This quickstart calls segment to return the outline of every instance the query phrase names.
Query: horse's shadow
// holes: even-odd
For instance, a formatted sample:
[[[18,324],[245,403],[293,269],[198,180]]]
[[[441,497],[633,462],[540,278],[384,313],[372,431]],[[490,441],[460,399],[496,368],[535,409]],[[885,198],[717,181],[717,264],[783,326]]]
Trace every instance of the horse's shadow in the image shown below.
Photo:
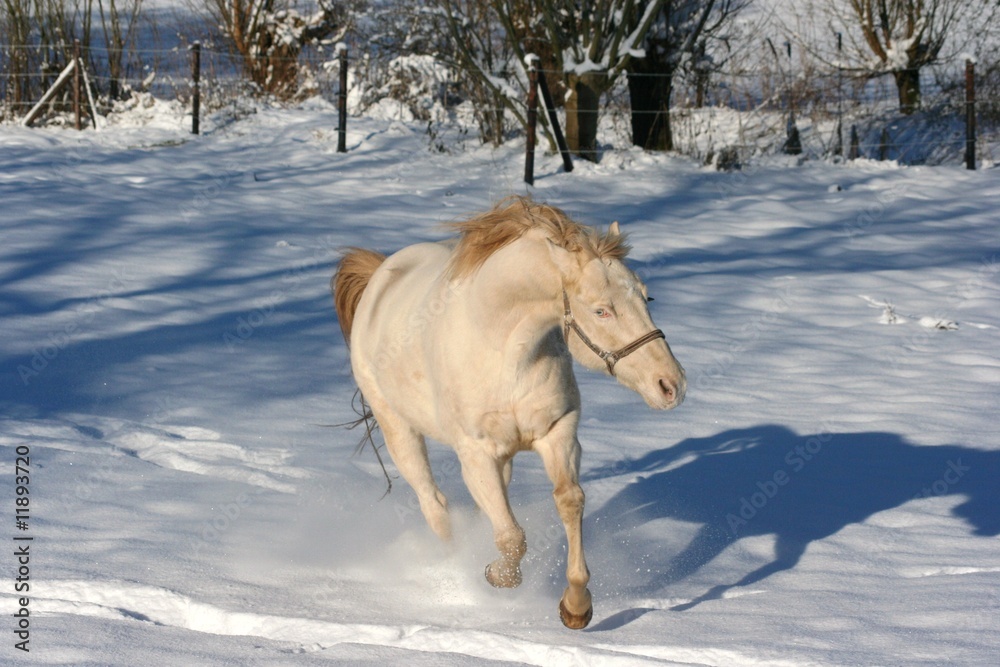
[[[586,473],[584,481],[626,475],[637,477],[586,519],[602,531],[631,531],[657,519],[670,518],[701,525],[692,541],[678,553],[654,556],[648,579],[633,592],[649,594],[691,575],[737,541],[751,536],[774,535],[774,559],[734,582],[717,585],[695,599],[672,609],[685,610],[707,600],[717,599],[734,587],[751,585],[775,573],[795,567],[808,545],[878,513],[924,496],[963,495],[966,500],[953,509],[953,515],[965,521],[975,536],[1000,535],[1000,452],[957,446],[917,446],[892,433],[823,433],[801,436],[778,424],[728,431],[709,438],[696,438]],[[593,630],[611,629],[627,623],[643,610],[630,610],[606,619]]]

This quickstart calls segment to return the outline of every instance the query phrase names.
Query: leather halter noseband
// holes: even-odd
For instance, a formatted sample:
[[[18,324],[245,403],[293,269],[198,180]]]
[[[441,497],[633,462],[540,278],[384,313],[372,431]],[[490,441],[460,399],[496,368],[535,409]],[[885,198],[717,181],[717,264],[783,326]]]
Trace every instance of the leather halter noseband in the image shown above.
[[[658,329],[652,331],[621,348],[615,351],[604,350],[592,342],[576,321],[571,312],[568,294],[563,290],[564,304],[564,336],[568,344],[570,329],[574,331],[585,345],[606,363],[610,374],[614,376],[614,366],[621,359],[636,351],[647,343],[660,338],[665,339],[664,333]]]

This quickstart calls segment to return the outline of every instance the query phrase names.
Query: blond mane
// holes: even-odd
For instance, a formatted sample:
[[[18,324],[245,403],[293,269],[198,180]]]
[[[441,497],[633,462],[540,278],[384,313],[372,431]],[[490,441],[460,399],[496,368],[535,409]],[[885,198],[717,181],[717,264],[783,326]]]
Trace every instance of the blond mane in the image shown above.
[[[529,196],[511,196],[500,201],[490,210],[465,221],[449,225],[461,235],[451,258],[449,273],[454,278],[464,277],[474,272],[493,254],[535,227],[545,229],[551,241],[571,252],[579,252],[601,259],[624,259],[630,249],[624,235],[601,234],[593,228],[582,225],[572,220],[560,209],[533,201]]]

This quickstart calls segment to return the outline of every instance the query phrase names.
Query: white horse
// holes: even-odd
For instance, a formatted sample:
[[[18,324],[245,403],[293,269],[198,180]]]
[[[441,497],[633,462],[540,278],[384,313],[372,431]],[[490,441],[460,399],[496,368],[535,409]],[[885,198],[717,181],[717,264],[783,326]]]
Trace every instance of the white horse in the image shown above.
[[[426,455],[425,436],[450,445],[456,450],[467,488],[491,521],[500,557],[486,567],[486,579],[495,587],[515,587],[521,583],[520,562],[526,551],[525,533],[513,517],[507,494],[514,454],[528,449],[538,453],[554,486],[554,500],[568,540],[567,587],[559,604],[560,616],[567,628],[586,627],[593,614],[582,536],[584,494],[578,482],[581,450],[577,435],[581,404],[570,355],[586,367],[608,372],[658,410],[679,406],[685,394],[685,375],[647,311],[647,288],[622,262],[629,249],[615,222],[604,236],[569,219],[561,210],[514,196],[481,215],[454,225],[460,235],[457,242],[420,243],[389,256],[354,248],[345,254],[331,283],[340,326],[349,345],[354,376],[381,429],[395,467],[415,491],[427,523],[443,541],[452,539],[447,501],[435,481]]]

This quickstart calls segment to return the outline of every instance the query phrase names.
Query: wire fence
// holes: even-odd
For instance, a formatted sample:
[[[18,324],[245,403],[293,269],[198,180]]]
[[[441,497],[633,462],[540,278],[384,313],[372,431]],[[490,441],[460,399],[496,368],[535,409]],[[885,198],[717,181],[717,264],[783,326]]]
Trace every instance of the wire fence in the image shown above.
[[[788,152],[814,157],[849,156],[853,147],[857,156],[893,160],[913,164],[961,161],[966,143],[965,63],[924,67],[919,72],[919,103],[906,111],[894,78],[890,73],[880,77],[860,76],[845,72],[798,72],[794,75],[766,71],[719,74],[707,81],[686,81],[680,78],[672,96],[671,119],[675,150],[711,161],[727,153],[730,160],[745,161],[761,154]],[[996,99],[981,96],[977,102],[985,141],[980,142],[985,157],[998,134]],[[611,113],[620,117],[629,114],[627,90],[612,100],[619,108]]]
[[[103,100],[105,111],[109,110],[115,98],[126,99],[131,93],[148,93],[157,98],[189,102],[191,93],[191,53],[187,44],[175,48],[131,50],[128,60],[116,77],[108,66],[113,52],[103,47],[81,47],[81,56],[90,78]],[[0,44],[0,50],[7,66],[0,68],[0,75],[6,84],[0,93],[0,104],[8,115],[20,116],[36,102],[41,93],[49,87],[72,56],[72,44],[59,44],[50,48],[43,62],[31,71],[10,71],[10,63],[14,62],[19,52],[30,52],[38,56],[40,48]],[[240,59],[227,50],[216,49],[202,45],[201,62],[203,88],[210,92],[209,98],[223,104],[231,98],[252,92],[244,77]]]
[[[899,91],[892,75],[860,76],[847,72],[795,72],[764,68],[749,72],[719,72],[697,77],[674,76],[669,117],[674,149],[712,163],[724,155],[739,163],[759,155],[787,151],[794,131],[802,154],[814,157],[850,154],[853,137],[859,155],[911,163],[940,163],[960,160],[965,146],[965,87],[963,63],[923,67],[919,73],[919,109],[902,113]],[[471,122],[474,114],[506,114],[506,107],[479,103],[474,113],[469,111],[469,76],[429,57],[383,60],[370,50],[356,49],[351,61],[352,113],[359,114],[378,104],[383,115],[392,107],[402,120],[422,121],[442,127],[449,122]],[[81,50],[101,115],[111,113],[138,95],[190,105],[192,90],[191,53],[184,39],[174,47],[159,49],[131,49],[123,53],[92,45]],[[70,44],[20,46],[0,43],[0,111],[8,121],[23,117],[59,75],[71,52]],[[237,54],[210,42],[201,45],[201,104],[206,113],[258,99],[264,91],[250,80],[245,61]],[[288,102],[319,95],[333,102],[340,91],[338,58],[333,47],[308,47],[294,60],[295,94]],[[603,147],[631,146],[631,117],[641,113],[630,108],[627,78],[623,76],[610,87],[599,108],[601,141]],[[992,161],[992,147],[1000,133],[1000,104],[993,69],[978,76],[979,158]],[[514,68],[492,74],[513,89],[526,89],[524,69]],[[53,100],[51,118],[66,110],[69,100],[66,94]],[[507,117],[506,136],[520,131],[515,121]],[[547,71],[546,76],[558,86],[564,73]]]

